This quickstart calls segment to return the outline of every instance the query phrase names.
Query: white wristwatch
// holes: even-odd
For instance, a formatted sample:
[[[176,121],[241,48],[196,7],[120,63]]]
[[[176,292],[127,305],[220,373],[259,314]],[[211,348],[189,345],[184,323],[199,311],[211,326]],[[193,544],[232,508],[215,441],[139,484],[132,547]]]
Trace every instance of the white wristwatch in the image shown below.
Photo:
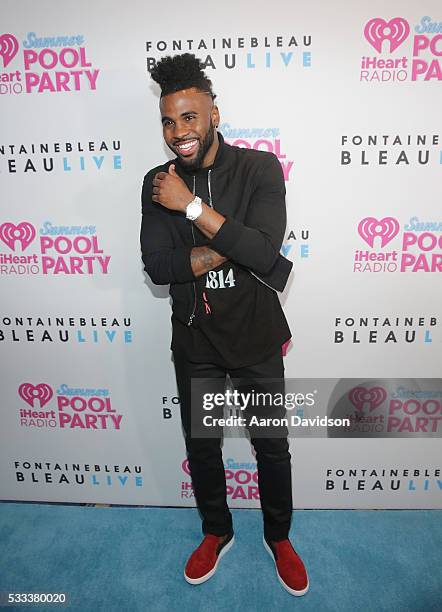
[[[202,202],[201,197],[195,196],[193,200],[187,205],[186,210],[186,218],[192,221],[196,220],[202,213]]]

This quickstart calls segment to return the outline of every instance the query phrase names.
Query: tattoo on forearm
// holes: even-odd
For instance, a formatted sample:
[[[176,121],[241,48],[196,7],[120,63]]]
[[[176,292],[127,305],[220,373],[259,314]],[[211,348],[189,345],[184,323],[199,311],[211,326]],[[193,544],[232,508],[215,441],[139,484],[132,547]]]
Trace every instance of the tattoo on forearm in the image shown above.
[[[215,268],[226,261],[228,259],[208,247],[194,247],[191,252],[190,256],[192,269],[195,276],[199,276]]]

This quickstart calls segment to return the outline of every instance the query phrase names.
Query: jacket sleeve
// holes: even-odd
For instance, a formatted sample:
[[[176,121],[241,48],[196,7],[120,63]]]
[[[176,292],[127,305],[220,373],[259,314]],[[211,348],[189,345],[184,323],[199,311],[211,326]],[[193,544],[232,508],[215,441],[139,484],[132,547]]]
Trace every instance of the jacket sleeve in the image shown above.
[[[235,262],[246,267],[257,274],[265,274],[269,272],[277,261],[284,236],[286,225],[285,185],[283,174],[280,164],[275,155],[271,154],[264,157],[264,162],[258,170],[257,185],[253,193],[247,214],[243,223],[226,215],[226,220],[211,241],[211,245],[214,249]]]
[[[152,202],[152,181],[155,171],[147,174],[143,182],[142,197],[142,219],[140,237],[142,256],[145,270],[154,284],[184,283],[195,280],[191,267],[190,254],[193,246],[175,247],[167,212],[159,209],[160,205]]]

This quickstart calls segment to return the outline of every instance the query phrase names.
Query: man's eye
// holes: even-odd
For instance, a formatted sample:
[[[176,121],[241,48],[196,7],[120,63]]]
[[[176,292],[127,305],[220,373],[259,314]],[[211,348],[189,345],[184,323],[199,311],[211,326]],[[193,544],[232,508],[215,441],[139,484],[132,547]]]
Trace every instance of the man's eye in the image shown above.
[[[163,127],[165,127],[173,124],[172,123],[170,120],[166,120],[164,121],[163,122]]]
[[[186,121],[189,121],[194,119],[195,117],[193,115],[189,115],[185,117]]]

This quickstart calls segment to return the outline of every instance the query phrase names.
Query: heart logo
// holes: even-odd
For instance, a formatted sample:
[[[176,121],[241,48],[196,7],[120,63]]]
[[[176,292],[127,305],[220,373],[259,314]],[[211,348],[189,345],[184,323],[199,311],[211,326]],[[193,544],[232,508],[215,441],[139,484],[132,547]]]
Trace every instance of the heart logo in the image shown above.
[[[358,226],[358,234],[364,239],[367,244],[373,248],[375,237],[381,237],[381,249],[392,240],[399,233],[399,223],[394,217],[386,217],[380,220],[373,217],[368,217],[361,220]]]
[[[0,36],[0,55],[3,59],[4,69],[9,64],[18,52],[19,46],[17,39],[11,34],[6,33]]]
[[[349,400],[359,412],[363,412],[364,405],[368,405],[369,411],[371,412],[385,401],[387,394],[385,390],[381,387],[374,387],[370,389],[363,387],[354,387],[349,393]]]
[[[181,466],[184,472],[188,475],[192,474],[191,473],[190,470],[189,463],[188,459],[186,459],[182,462],[182,466]]]
[[[389,41],[389,53],[391,53],[405,41],[409,34],[410,30],[408,22],[402,18],[398,17],[392,19],[388,22],[383,19],[378,17],[371,20],[365,25],[364,31],[364,35],[366,39],[375,49],[378,53],[382,53],[382,45],[384,40]]]
[[[0,225],[0,238],[11,250],[15,251],[15,243],[16,241],[20,242],[22,251],[24,251],[34,239],[36,235],[36,231],[33,225],[28,222],[24,221],[17,225],[7,222]]]
[[[34,402],[37,398],[39,401],[41,409],[49,402],[53,395],[53,392],[51,388],[48,384],[42,383],[38,384],[35,386],[30,383],[24,383],[20,385],[18,390],[20,397],[28,404],[32,407],[34,407]]]

